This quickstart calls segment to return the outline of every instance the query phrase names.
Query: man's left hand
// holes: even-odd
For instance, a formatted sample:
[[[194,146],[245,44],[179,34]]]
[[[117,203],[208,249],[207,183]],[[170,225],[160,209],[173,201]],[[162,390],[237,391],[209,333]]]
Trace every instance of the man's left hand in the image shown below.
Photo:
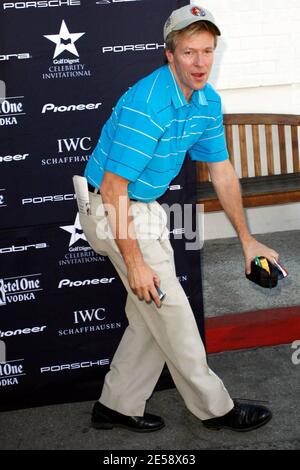
[[[244,254],[245,262],[246,274],[251,274],[251,261],[257,256],[263,256],[269,260],[273,264],[274,260],[279,261],[279,254],[274,250],[263,244],[259,242],[253,237],[252,237],[242,242],[242,246]]]

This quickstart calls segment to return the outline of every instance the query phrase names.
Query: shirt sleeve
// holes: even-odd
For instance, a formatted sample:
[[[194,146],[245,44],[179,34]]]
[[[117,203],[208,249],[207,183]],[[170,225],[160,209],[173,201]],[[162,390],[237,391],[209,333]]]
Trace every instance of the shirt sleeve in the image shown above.
[[[190,156],[192,160],[207,162],[218,162],[226,160],[229,158],[225,136],[223,121],[223,115],[220,102],[216,110],[217,111],[216,116],[213,121],[209,122],[208,126],[198,140],[189,151]]]
[[[114,131],[111,140],[111,145],[109,150],[105,167],[106,170],[125,178],[131,181],[135,181],[150,162],[152,158],[159,139],[164,130],[159,124],[156,115],[145,102],[139,102],[135,100],[124,103],[113,112],[110,124]]]

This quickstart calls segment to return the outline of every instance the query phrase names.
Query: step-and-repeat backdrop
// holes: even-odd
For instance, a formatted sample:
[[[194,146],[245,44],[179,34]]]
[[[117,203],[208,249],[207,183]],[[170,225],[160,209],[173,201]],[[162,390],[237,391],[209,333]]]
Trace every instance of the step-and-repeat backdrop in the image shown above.
[[[124,309],[126,293],[108,259],[95,253],[88,245],[79,223],[72,181],[72,175],[82,173],[87,160],[98,139],[101,128],[120,95],[136,81],[163,63],[163,24],[172,10],[190,2],[183,0],[49,0],[1,2],[0,29],[0,79],[5,87],[5,94],[0,101],[0,342],[2,354],[6,350],[6,362],[0,364],[0,409],[97,398],[114,352],[127,325]],[[170,217],[171,240],[175,250],[177,275],[190,300],[202,335],[203,331],[202,293],[199,250],[186,250],[185,226],[175,217]],[[187,159],[184,168],[161,201],[170,204],[195,203],[195,164]],[[165,370],[158,384],[161,388],[172,384]]]

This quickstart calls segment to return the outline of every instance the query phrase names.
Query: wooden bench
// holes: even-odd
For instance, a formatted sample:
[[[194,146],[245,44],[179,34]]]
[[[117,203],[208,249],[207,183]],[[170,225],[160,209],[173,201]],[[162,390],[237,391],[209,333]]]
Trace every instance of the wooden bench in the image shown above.
[[[282,204],[300,201],[300,166],[299,143],[300,115],[266,114],[224,114],[224,121],[227,143],[230,159],[240,179],[244,207],[252,207],[266,205]],[[197,195],[198,203],[203,203],[205,212],[210,212],[222,210],[210,180],[206,163],[197,162]]]

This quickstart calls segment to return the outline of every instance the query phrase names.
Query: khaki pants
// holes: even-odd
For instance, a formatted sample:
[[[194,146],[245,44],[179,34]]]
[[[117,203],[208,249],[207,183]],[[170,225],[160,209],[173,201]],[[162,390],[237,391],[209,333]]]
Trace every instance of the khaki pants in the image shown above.
[[[176,276],[173,252],[168,236],[166,225],[166,215],[162,207],[156,202],[150,203],[132,202],[132,210],[137,238],[144,259],[160,277],[162,290],[167,294],[159,310],[154,302],[148,303],[139,300],[129,287],[126,266],[113,237],[106,237],[104,228],[108,225],[103,207],[101,195],[90,192],[91,215],[80,215],[80,223],[90,245],[97,252],[108,256],[119,275],[128,293],[125,311],[130,325],[126,329],[111,363],[110,370],[106,376],[100,399],[101,403],[110,408],[125,415],[143,416],[146,402],[151,395],[166,362],[177,389],[183,398],[188,409],[201,420],[223,415],[233,408],[233,403],[221,380],[208,367],[204,348],[190,304]]]

